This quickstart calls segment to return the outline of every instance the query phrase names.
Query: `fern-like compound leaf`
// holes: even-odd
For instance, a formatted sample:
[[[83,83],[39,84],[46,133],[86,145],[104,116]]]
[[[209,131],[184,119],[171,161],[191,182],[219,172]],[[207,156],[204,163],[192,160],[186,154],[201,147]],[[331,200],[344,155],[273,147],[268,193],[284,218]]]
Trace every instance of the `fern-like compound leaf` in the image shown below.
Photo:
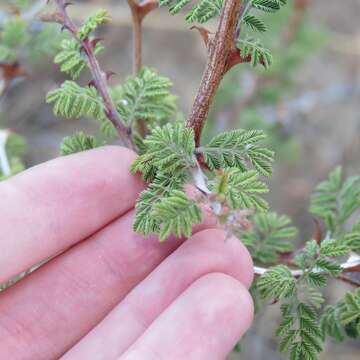
[[[356,176],[350,177],[344,181],[342,177],[342,171],[340,166],[329,175],[328,179],[319,184],[311,198],[311,204],[310,211],[324,220],[330,232],[334,235],[341,231],[343,226],[355,211],[360,208],[360,178]]]
[[[149,68],[145,68],[140,71],[138,75],[129,77],[125,83],[113,90],[113,97],[116,102],[118,111],[128,126],[136,125],[136,121],[140,119],[146,122],[149,128],[158,125],[162,125],[164,121],[169,119],[176,111],[176,99],[169,91],[172,86],[171,82],[168,78],[160,76],[155,72]]]
[[[143,167],[149,166],[153,166],[157,168],[159,172],[169,174],[173,176],[178,173],[182,173],[187,169],[195,165],[193,155],[195,148],[194,134],[193,130],[185,127],[183,123],[178,122],[176,123],[169,123],[162,127],[155,127],[149,136],[145,139],[144,144],[146,147],[146,151],[142,156],[141,154],[132,170],[142,172]]]
[[[105,9],[99,9],[95,14],[91,16],[87,19],[79,30],[78,33],[80,40],[83,40],[87,38],[90,34],[92,32],[100,25],[104,24],[110,21],[110,17],[108,13]]]
[[[267,210],[268,206],[267,202],[258,194],[263,194],[268,192],[268,187],[263,182],[259,181],[257,172],[253,170],[243,172],[237,168],[228,168],[218,174],[216,178],[210,183],[211,189],[218,195],[223,195],[226,199],[226,203],[233,209],[251,209],[261,211]]]
[[[253,217],[254,225],[252,230],[241,235],[242,242],[247,246],[254,260],[256,260],[264,264],[273,264],[279,260],[279,254],[289,252],[293,250],[293,245],[290,240],[297,235],[297,228],[290,226],[291,220],[285,215],[280,216],[272,212],[267,213],[258,213]]]
[[[219,169],[229,167],[237,167],[243,171],[249,170],[247,164],[251,164],[261,175],[270,176],[272,172],[271,164],[274,156],[273,152],[258,145],[266,137],[263,131],[256,130],[246,131],[240,129],[222,133],[216,136],[205,146],[197,149],[204,157],[204,159],[210,169]]]
[[[154,206],[162,200],[170,196],[171,193],[176,190],[182,191],[187,176],[181,175],[174,177],[167,175],[157,174],[156,177],[146,190],[141,193],[136,203],[136,215],[134,223],[134,230],[147,236],[153,233],[157,233],[160,231],[161,219],[155,217],[153,212]]]
[[[72,81],[65,81],[61,87],[48,93],[46,101],[54,104],[53,109],[55,115],[60,115],[66,118],[71,118],[90,117],[102,121],[105,119],[104,108],[102,100],[98,95],[96,89],[92,87],[87,87],[85,88]]]
[[[98,146],[96,139],[92,136],[86,134],[82,132],[80,132],[71,136],[65,137],[60,147],[60,151],[61,155],[68,155],[88,150],[92,149]]]
[[[249,0],[252,1],[252,7],[259,10],[266,12],[270,12],[271,13],[280,10],[281,6],[286,4],[288,2],[285,0]]]
[[[224,0],[201,0],[198,4],[194,5],[190,12],[186,15],[186,20],[191,23],[194,22],[205,23],[211,19],[219,16],[224,2]]]
[[[195,22],[204,23],[213,18],[219,15],[224,2],[224,0],[199,0],[193,5],[185,17],[188,22]],[[191,0],[160,0],[160,6],[165,6],[169,7],[169,12],[173,15],[178,13],[182,10],[188,5],[194,1]]]
[[[321,318],[320,323],[324,339],[327,337],[332,337],[339,341],[343,341],[347,337],[351,337],[355,338],[360,336],[360,289],[358,289],[353,292],[347,292],[343,299],[333,306],[327,306]]]
[[[152,211],[152,216],[159,221],[160,225],[159,239],[162,241],[166,240],[172,233],[176,236],[179,237],[183,236],[190,237],[192,232],[192,226],[201,221],[201,211],[194,201],[190,200],[183,191],[173,190],[168,197],[164,198],[155,204]]]
[[[260,19],[255,16],[251,15],[246,15],[243,20],[244,24],[245,24],[250,28],[255,31],[262,32],[266,32],[267,29],[265,24],[263,20]]]
[[[55,64],[60,64],[60,70],[70,75],[74,80],[78,78],[83,70],[87,65],[87,59],[85,55],[81,53],[80,46],[79,42],[74,39],[64,39],[61,43],[61,51],[55,56],[54,60]],[[105,48],[99,43],[97,43],[94,51],[96,55]]]
[[[283,265],[279,265],[271,268],[257,281],[257,286],[260,291],[262,295],[265,299],[280,299],[289,297],[293,295],[296,289],[296,279],[292,276],[291,272],[287,266]]]
[[[273,57],[268,49],[264,48],[260,41],[252,38],[248,38],[246,39],[242,39],[238,40],[237,45],[241,52],[241,55],[244,57],[250,56],[251,58],[250,64],[254,67],[261,65],[266,69],[270,67],[273,61]]]

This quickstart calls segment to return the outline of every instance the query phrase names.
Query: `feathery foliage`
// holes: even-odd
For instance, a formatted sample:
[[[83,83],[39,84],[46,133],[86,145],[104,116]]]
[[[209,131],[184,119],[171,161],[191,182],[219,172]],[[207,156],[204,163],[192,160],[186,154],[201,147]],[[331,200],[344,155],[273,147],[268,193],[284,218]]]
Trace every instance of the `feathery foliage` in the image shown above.
[[[240,39],[237,44],[237,45],[240,50],[243,57],[251,56],[251,65],[254,67],[261,65],[266,69],[270,67],[273,61],[273,57],[268,49],[264,48],[260,41],[252,38],[245,39]]]
[[[145,139],[144,144],[146,148],[146,152],[138,157],[133,166],[133,171],[137,171],[142,172],[143,168],[147,166],[153,166],[158,169],[161,173],[173,176],[182,173],[194,165],[194,157],[195,143],[193,130],[185,127],[182,123],[178,122],[173,124],[169,123],[162,127],[155,127],[149,136]]]
[[[253,259],[264,264],[273,264],[277,262],[280,254],[293,251],[294,247],[290,240],[296,236],[298,231],[295,227],[290,226],[291,220],[285,215],[280,216],[273,212],[255,214],[253,219],[254,223],[253,229],[251,231],[241,234],[242,241],[249,250]]]
[[[211,189],[218,195],[223,195],[225,198],[228,205],[233,209],[251,209],[261,211],[267,210],[268,206],[267,202],[258,194],[268,193],[268,188],[263,182],[259,181],[257,172],[253,170],[243,172],[237,168],[227,168],[220,173],[211,184]]]
[[[185,236],[190,237],[192,233],[192,225],[201,222],[201,211],[194,201],[190,200],[183,191],[176,190],[172,190],[168,197],[165,198],[155,204],[152,210],[152,216],[160,222],[161,222],[159,236],[160,241],[166,240],[170,235],[172,233],[178,237]]]
[[[330,174],[328,179],[319,184],[311,198],[311,203],[310,212],[322,218],[333,235],[341,231],[343,226],[355,211],[360,208],[360,177],[356,176],[353,176],[343,181],[342,174],[342,169],[339,167]]]
[[[155,216],[153,210],[155,205],[161,202],[162,199],[167,199],[174,190],[182,191],[187,176],[181,175],[174,177],[167,175],[158,174],[146,190],[143,191],[137,201],[136,206],[136,216],[134,224],[134,230],[148,236],[153,233],[159,233],[162,220]]]
[[[82,132],[80,132],[71,136],[65,137],[60,147],[60,152],[63,156],[72,154],[92,149],[98,146],[95,138]]]
[[[277,335],[282,338],[278,349],[283,353],[288,352],[290,360],[314,360],[318,359],[318,355],[322,350],[322,334],[315,311],[309,306],[301,302],[298,304],[287,304],[282,306],[283,321],[282,322],[277,330]]]
[[[227,167],[236,167],[245,172],[248,168],[247,164],[251,164],[261,175],[270,176],[272,172],[271,164],[274,156],[273,152],[264,147],[259,146],[260,142],[266,138],[265,134],[261,131],[256,130],[248,131],[240,129],[222,133],[214,137],[206,146],[198,148],[198,150],[204,157],[204,159],[210,169],[219,169]]]
[[[104,120],[105,116],[103,103],[96,90],[94,87],[86,87],[86,88],[79,86],[75,81],[65,81],[60,88],[54,90],[49,92],[46,99],[47,103],[54,103],[53,110],[55,115],[60,115],[66,118],[70,118],[91,117],[98,120]]]
[[[157,125],[161,125],[165,120],[169,120],[172,115],[174,115],[176,108],[176,98],[169,91],[172,86],[171,82],[168,78],[160,76],[155,72],[148,68],[144,68],[135,76],[130,76],[123,85],[118,86],[113,92],[113,96],[117,104],[117,111],[121,114],[122,118],[127,125],[134,125],[138,119],[145,121],[148,128]]]
[[[87,59],[85,55],[81,51],[81,47],[79,43],[74,39],[64,39],[61,43],[61,51],[55,56],[54,60],[55,64],[61,65],[60,68],[61,71],[70,75],[73,80],[76,80],[80,75],[82,71],[86,68],[87,64]],[[99,43],[97,43],[94,50],[95,54],[100,53],[105,48]]]
[[[93,31],[97,29],[98,26],[106,23],[110,21],[111,19],[107,11],[103,9],[99,9],[95,14],[91,16],[87,19],[79,30],[79,38],[82,40],[86,39]]]
[[[260,291],[262,295],[265,299],[280,299],[287,298],[291,296],[295,293],[296,289],[296,280],[293,276],[287,266],[279,265],[272,268],[263,275],[257,282],[257,286]]]
[[[11,1],[10,5],[14,7],[17,11],[15,15],[11,14],[5,18],[0,28],[0,62],[11,63],[25,58],[28,61],[37,61],[44,57],[52,54],[58,49],[60,41],[65,36],[57,31],[55,25],[51,24],[42,24],[36,23],[32,17],[22,16],[28,9],[31,4],[29,1],[19,2]]]
[[[321,327],[324,339],[329,336],[339,341],[344,341],[346,337],[356,338],[356,337],[360,336],[360,289],[357,289],[353,292],[348,292],[343,299],[333,306],[327,306],[321,318]]]

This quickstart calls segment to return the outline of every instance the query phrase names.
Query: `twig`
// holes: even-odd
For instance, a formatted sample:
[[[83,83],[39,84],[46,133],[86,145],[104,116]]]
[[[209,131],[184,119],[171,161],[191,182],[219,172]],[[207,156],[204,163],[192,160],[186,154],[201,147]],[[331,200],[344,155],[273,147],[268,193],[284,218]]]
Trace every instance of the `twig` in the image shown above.
[[[346,262],[340,265],[342,269],[342,274],[353,272],[356,268],[360,266],[360,256],[355,254],[352,254]],[[267,268],[254,266],[254,271],[255,275],[260,276],[264,275],[269,269]],[[291,270],[291,272],[292,276],[296,278],[301,277],[304,273],[304,271],[300,269],[293,269],[295,270]],[[339,276],[339,279],[345,281],[349,282],[350,279],[348,277],[344,278],[343,276]],[[326,272],[320,269],[315,269],[315,271],[313,272],[320,273],[324,273]],[[360,286],[357,282],[350,282],[354,285]]]
[[[194,129],[196,145],[200,144],[201,133],[209,113],[210,108],[219,85],[225,73],[228,57],[235,46],[234,41],[234,35],[236,31],[238,22],[242,8],[242,0],[225,0],[225,2],[220,17],[218,28],[213,38],[209,40],[208,47],[208,60],[192,110],[190,115],[187,121],[186,126]]]
[[[131,10],[132,15],[133,37],[133,71],[134,75],[138,74],[142,67],[142,24],[143,20],[148,13],[157,8],[159,4],[157,0],[146,0],[142,1],[138,0],[128,0],[128,3]],[[145,123],[143,119],[138,119],[137,123],[139,132],[142,137],[145,137],[147,131]]]
[[[89,38],[80,39],[78,35],[78,28],[67,13],[66,8],[69,4],[62,0],[54,0],[58,8],[58,12],[54,13],[47,21],[51,20],[51,21],[60,23],[63,27],[69,31],[80,44],[88,59],[89,66],[93,79],[96,88],[104,102],[105,108],[105,113],[107,117],[112,123],[120,137],[129,148],[136,149],[132,141],[132,131],[131,127],[126,127],[123,123],[110,94],[107,83],[107,75],[101,68],[95,56],[93,46]]]
[[[7,140],[9,136],[9,131],[7,130],[0,130],[0,168],[2,175],[6,177],[11,175],[11,170],[8,158],[7,156],[6,147]]]

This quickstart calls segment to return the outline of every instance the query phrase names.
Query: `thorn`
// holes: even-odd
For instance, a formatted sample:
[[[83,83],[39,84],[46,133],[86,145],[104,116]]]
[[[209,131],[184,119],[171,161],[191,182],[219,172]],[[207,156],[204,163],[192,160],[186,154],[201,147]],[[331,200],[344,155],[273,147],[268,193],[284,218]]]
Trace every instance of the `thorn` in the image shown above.
[[[111,71],[107,71],[106,73],[105,71],[106,79],[107,80],[109,80],[113,75],[117,75],[115,72]]]
[[[243,57],[242,58],[240,49],[236,48],[233,48],[228,55],[225,67],[224,73],[226,73],[233,67],[237,65],[242,63],[246,63],[251,62],[251,56],[250,54],[245,57]]]
[[[158,0],[146,0],[137,6],[139,6],[138,12],[140,20],[142,21],[145,17],[147,15],[152,11],[158,8],[159,7],[159,3]]]
[[[96,84],[94,80],[92,80],[88,83],[88,87],[94,87],[96,90],[97,88]]]
[[[142,21],[145,17],[147,15],[152,11],[159,7],[159,3],[158,0],[146,0],[142,1],[128,0],[128,3],[134,17],[137,18],[137,21],[142,22]]]
[[[210,32],[210,31],[203,27],[195,26],[195,25],[191,27],[190,30],[197,30],[200,34],[206,46],[208,47],[209,39],[211,33]]]
[[[95,38],[91,40],[91,45],[93,49],[95,49],[98,43],[104,40],[104,38]]]

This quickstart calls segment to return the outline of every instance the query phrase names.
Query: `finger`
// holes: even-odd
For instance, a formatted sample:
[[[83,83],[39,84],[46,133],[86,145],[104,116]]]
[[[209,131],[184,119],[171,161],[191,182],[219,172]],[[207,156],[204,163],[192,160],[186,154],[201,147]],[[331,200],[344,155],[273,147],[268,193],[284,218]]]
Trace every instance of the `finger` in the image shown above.
[[[148,277],[129,293],[127,297],[96,327],[78,344],[64,356],[63,360],[87,359],[98,360],[114,359],[126,350],[169,305],[196,280],[209,273],[222,272],[230,275],[242,282],[246,287],[250,286],[253,277],[251,257],[246,249],[237,238],[232,238],[225,240],[225,231],[210,229],[199,232],[182,245],[156,268]]]
[[[238,281],[228,275],[220,274],[210,274],[203,277],[190,286],[147,330],[130,348],[127,352],[118,358],[120,360],[156,359],[189,360],[217,360],[225,358],[250,325],[253,317],[253,306],[251,297],[245,287]]]
[[[45,360],[57,358],[74,345],[109,313],[139,281],[143,280],[160,262],[178,247],[182,240],[172,239],[162,244],[154,237],[146,238],[132,232],[134,211],[131,211],[82,243],[78,244],[68,251],[54,259],[18,284],[0,294],[0,359],[30,359]],[[208,225],[204,223],[198,229]]]
[[[80,241],[127,211],[132,207],[143,185],[139,178],[131,175],[129,170],[130,166],[136,155],[128,149],[117,147],[104,147],[90,151],[54,160],[31,169],[7,181],[0,183],[0,227],[1,231],[0,254],[0,283],[14,275]]]

